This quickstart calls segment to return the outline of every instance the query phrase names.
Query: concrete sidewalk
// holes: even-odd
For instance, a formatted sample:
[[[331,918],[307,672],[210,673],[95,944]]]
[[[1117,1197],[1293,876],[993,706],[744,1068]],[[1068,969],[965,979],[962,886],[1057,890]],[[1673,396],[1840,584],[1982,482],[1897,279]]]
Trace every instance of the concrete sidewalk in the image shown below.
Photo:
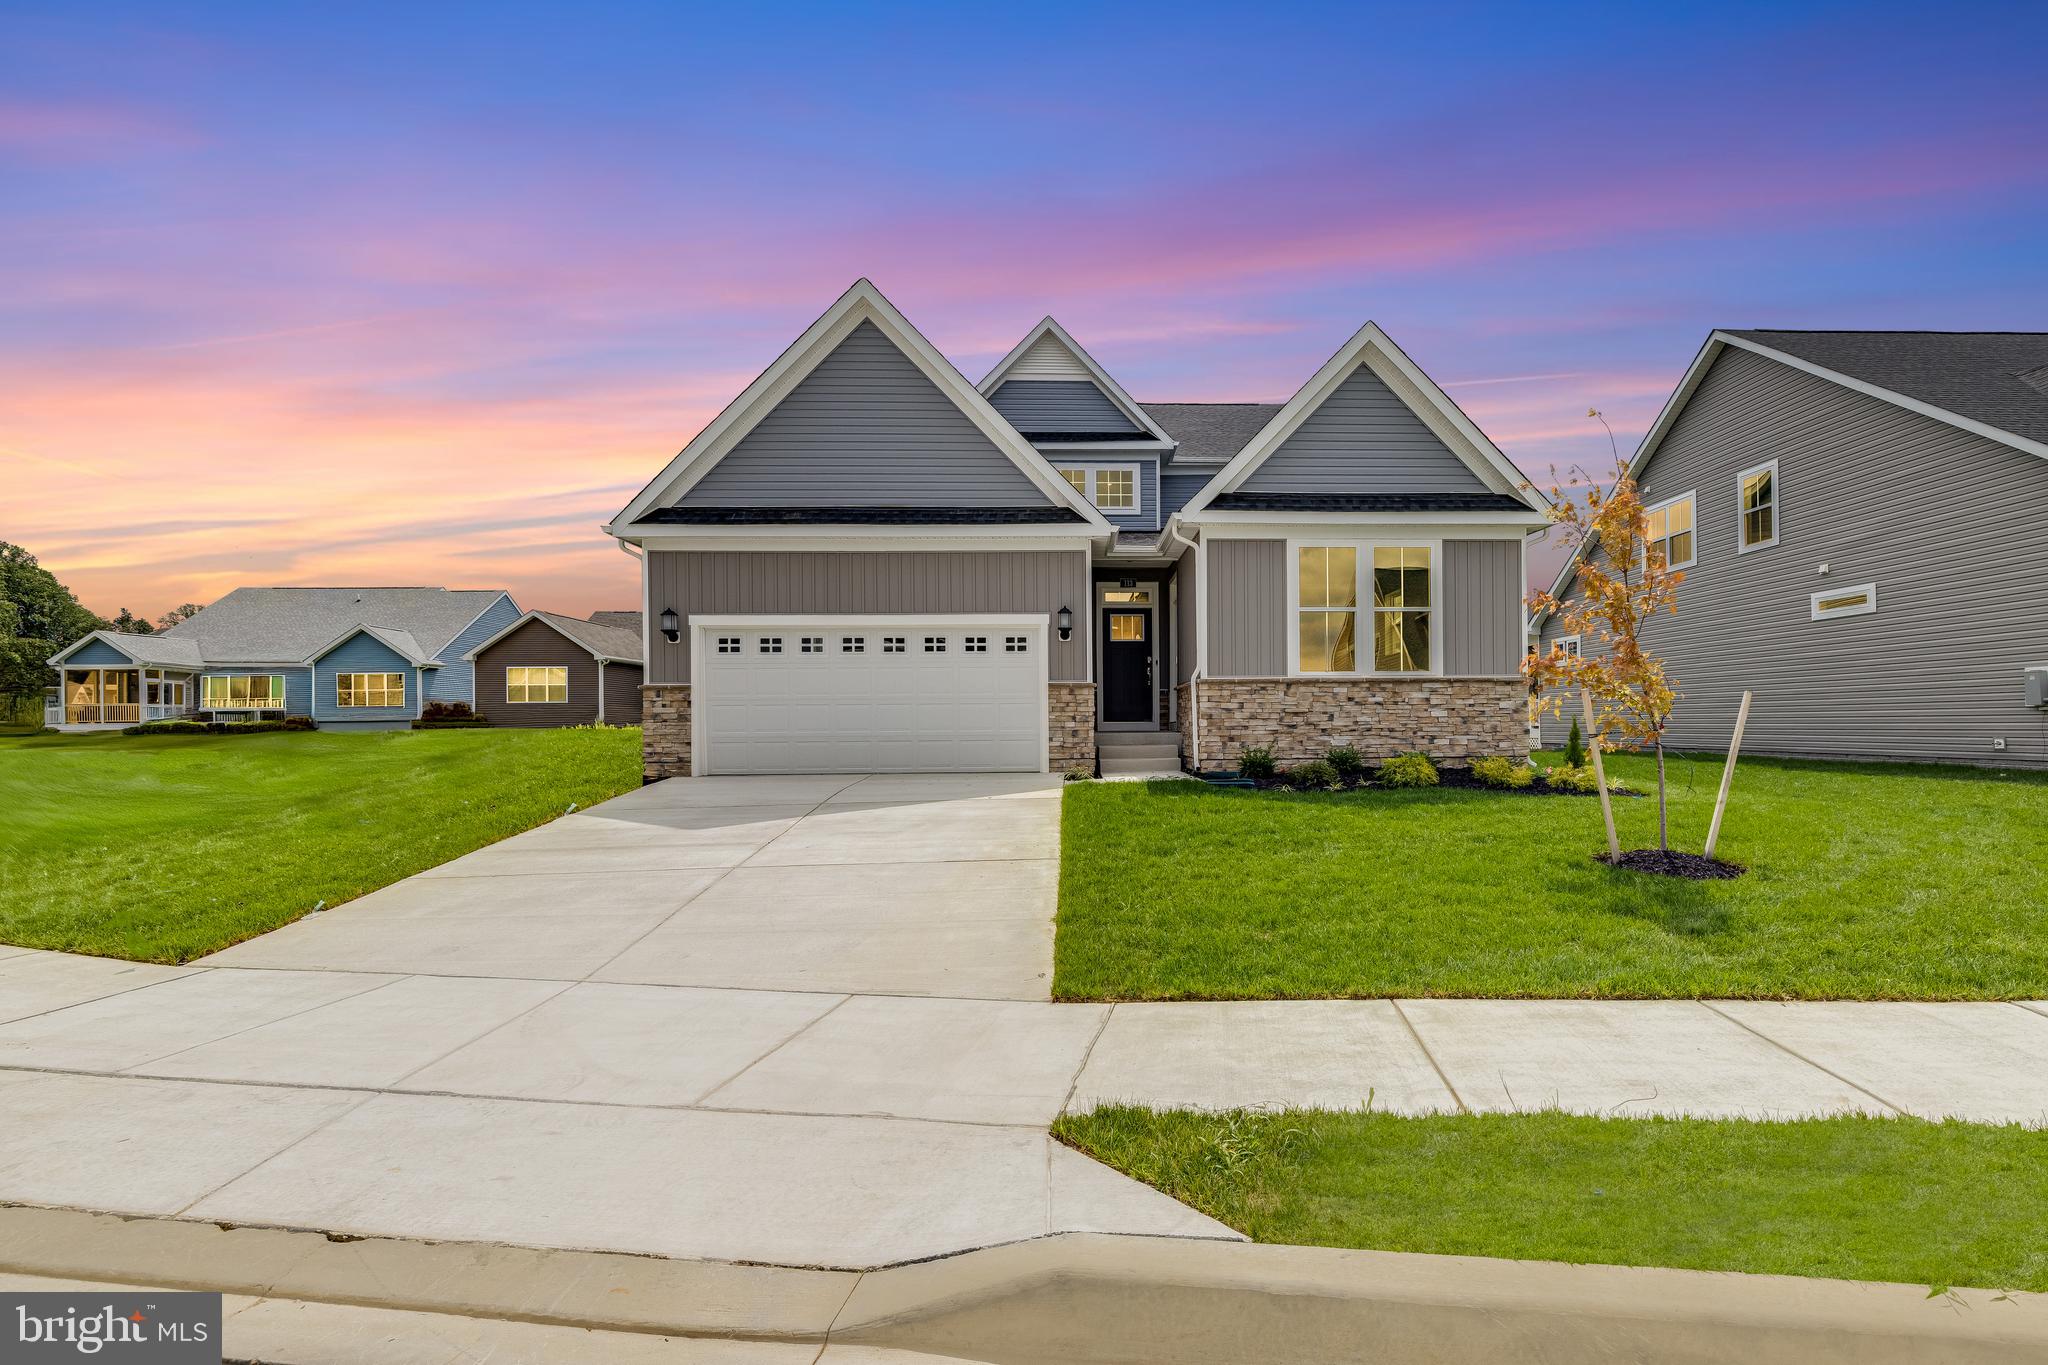
[[[1771,1117],[1848,1112],[2048,1121],[2048,1005],[1413,1000],[1062,1005],[1048,1001],[1059,791],[1043,777],[675,780],[636,792],[183,968],[0,948],[0,1201],[387,1235],[860,1269],[1074,1230],[1228,1239],[1229,1229],[1053,1143],[1044,1129],[1058,1114],[1118,1100],[1168,1106],[1300,1105],[1416,1113],[1557,1108],[1583,1113]]]

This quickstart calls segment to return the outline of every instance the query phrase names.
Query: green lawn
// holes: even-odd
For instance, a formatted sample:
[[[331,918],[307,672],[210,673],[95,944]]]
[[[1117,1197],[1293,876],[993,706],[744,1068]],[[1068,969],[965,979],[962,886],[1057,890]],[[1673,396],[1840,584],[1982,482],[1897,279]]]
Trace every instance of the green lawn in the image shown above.
[[[640,784],[640,732],[636,729],[409,731],[366,734],[275,733],[236,737],[73,735],[0,740],[0,943],[162,962],[185,961],[283,925],[324,900],[331,906],[561,815],[572,802],[585,807]]]
[[[1700,883],[1611,870],[1591,857],[1605,846],[1597,800],[1453,790],[1311,794],[1222,789],[1186,782],[1075,785],[1066,791],[1054,995],[1064,999],[1233,998],[1374,996],[1996,998],[2048,996],[2048,775],[1754,759],[1741,764],[1719,853],[1751,869],[1735,881]],[[1699,850],[1719,777],[1718,759],[1673,762],[1673,844]],[[1624,847],[1655,845],[1655,800],[1617,801]],[[1651,762],[1624,756],[1611,765],[1639,787],[1653,786]]]
[[[1059,1120],[1054,1131],[1068,1143],[1264,1242],[1590,1263],[1648,1265],[2001,1289],[2048,1290],[2048,1131],[2018,1127],[1851,1117],[1779,1122],[1589,1118],[1551,1113],[1408,1118],[1379,1114],[1304,1112],[1208,1115],[1117,1107]]]

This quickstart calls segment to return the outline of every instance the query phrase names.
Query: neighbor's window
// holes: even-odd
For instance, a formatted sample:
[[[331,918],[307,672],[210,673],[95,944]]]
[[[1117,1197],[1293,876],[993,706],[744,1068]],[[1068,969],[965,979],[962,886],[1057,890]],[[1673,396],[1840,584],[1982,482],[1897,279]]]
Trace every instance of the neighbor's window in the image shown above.
[[[1811,615],[1814,620],[1875,613],[1877,609],[1877,592],[1874,582],[1860,585],[1813,594],[1811,598]]]
[[[202,706],[207,709],[276,709],[284,707],[284,678],[280,675],[234,675],[230,676],[208,676],[202,680]]]
[[[1378,672],[1422,672],[1431,669],[1431,551],[1427,546],[1374,548],[1373,557],[1374,666]]]
[[[1553,642],[1553,648],[1566,657],[1575,659],[1581,657],[1581,638],[1578,634],[1560,637]]]
[[[1658,555],[1668,568],[1679,569],[1691,566],[1695,560],[1695,494],[1690,493],[1647,509],[1648,535],[1651,553]]]
[[[404,674],[399,673],[343,673],[336,675],[337,705],[344,708],[395,708],[405,706]]]
[[[1298,669],[1303,673],[1356,672],[1358,550],[1354,547],[1310,547],[1300,547],[1297,562],[1298,588]]]
[[[1763,548],[1777,543],[1776,502],[1777,464],[1773,461],[1741,473],[1738,477],[1738,499],[1741,515],[1739,551]]]
[[[506,699],[508,703],[565,703],[568,699],[568,670],[566,666],[528,666],[524,667],[506,667]]]

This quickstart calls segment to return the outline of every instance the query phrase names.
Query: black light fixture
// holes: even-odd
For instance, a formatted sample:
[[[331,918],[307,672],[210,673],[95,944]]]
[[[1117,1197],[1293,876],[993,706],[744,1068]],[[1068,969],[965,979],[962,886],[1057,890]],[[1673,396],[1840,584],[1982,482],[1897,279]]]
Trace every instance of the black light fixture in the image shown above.
[[[673,644],[679,642],[679,618],[673,608],[665,608],[659,618],[660,630],[667,642]]]
[[[1059,638],[1063,642],[1071,639],[1073,620],[1071,609],[1063,605],[1057,612],[1057,626]]]

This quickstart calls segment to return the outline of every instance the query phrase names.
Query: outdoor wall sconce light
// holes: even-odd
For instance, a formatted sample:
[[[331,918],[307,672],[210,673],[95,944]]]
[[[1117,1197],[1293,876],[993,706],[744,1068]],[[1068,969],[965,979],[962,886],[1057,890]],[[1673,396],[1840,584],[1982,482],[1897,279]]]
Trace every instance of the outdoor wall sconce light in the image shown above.
[[[1057,612],[1057,626],[1059,639],[1064,642],[1071,639],[1073,620],[1071,609],[1063,605]]]
[[[661,633],[667,642],[674,644],[679,641],[679,618],[673,608],[665,608],[659,618],[659,622]]]

